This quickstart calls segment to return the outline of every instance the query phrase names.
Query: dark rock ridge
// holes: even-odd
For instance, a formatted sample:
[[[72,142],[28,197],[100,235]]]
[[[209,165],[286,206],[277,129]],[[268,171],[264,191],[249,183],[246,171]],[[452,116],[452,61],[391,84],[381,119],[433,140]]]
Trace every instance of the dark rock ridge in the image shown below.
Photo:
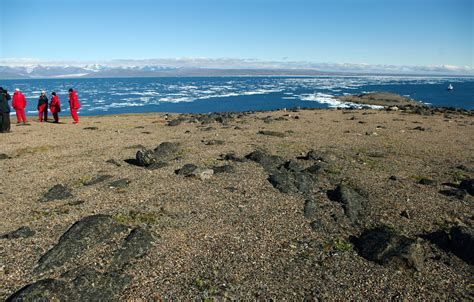
[[[86,268],[81,270],[73,279],[44,279],[25,286],[8,298],[7,301],[104,301],[117,300],[118,296],[131,281],[131,277],[127,275],[114,272],[101,273],[91,268]]]
[[[297,193],[306,194],[310,193],[314,180],[313,178],[315,173],[303,169],[296,160],[292,159],[293,160],[286,161],[281,157],[273,155],[269,155],[259,150],[257,150],[245,156],[248,159],[257,162],[264,168],[266,172],[270,174],[268,180],[276,189],[283,193]]]
[[[105,272],[100,272],[90,267],[79,267],[66,272],[57,279],[46,278],[25,286],[9,297],[6,301],[104,301],[117,300],[120,294],[131,281],[131,276],[124,274],[122,269],[133,260],[144,256],[153,245],[154,237],[149,231],[141,228],[135,228],[124,239],[120,248],[111,255],[111,263]],[[109,239],[115,234],[123,233],[129,230],[127,226],[117,223],[109,215],[94,215],[82,219],[71,226],[60,238],[58,244],[42,256],[35,271],[43,273],[50,269],[58,267],[80,256],[87,250],[108,243]]]
[[[125,239],[121,248],[116,252],[111,265],[111,269],[116,270],[121,269],[133,259],[143,257],[151,247],[154,239],[151,233],[141,228],[134,228],[130,233]]]
[[[360,237],[351,240],[360,256],[370,261],[373,261],[382,265],[393,265],[399,268],[413,268],[420,270],[425,258],[423,248],[420,242],[418,241],[396,233],[392,230],[385,227],[380,227],[378,228],[364,231]]]
[[[232,121],[236,118],[236,113],[225,113],[213,112],[215,113],[203,114],[191,114],[183,115],[175,119],[168,121],[168,126],[177,126],[185,122],[192,123],[200,123],[201,125],[205,125],[213,123],[218,123],[224,126],[228,125]]]
[[[113,235],[128,230],[125,226],[117,223],[109,215],[94,215],[82,219],[71,226],[60,238],[57,244],[47,252],[39,259],[37,267],[35,269],[36,272],[43,272],[53,268],[62,266],[67,262],[76,258],[89,248],[105,242]]]
[[[8,239],[27,238],[35,235],[35,231],[31,230],[29,227],[23,226],[16,230],[5,234],[0,235],[0,239]]]

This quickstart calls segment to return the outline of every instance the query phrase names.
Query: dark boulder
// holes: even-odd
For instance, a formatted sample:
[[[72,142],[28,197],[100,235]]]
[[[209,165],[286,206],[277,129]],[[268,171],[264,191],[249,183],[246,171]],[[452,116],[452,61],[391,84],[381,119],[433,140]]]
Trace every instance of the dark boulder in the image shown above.
[[[36,272],[42,272],[53,268],[62,266],[67,262],[80,256],[85,251],[93,247],[101,244],[109,240],[112,235],[127,230],[125,226],[114,221],[113,218],[107,215],[94,215],[83,218],[72,225],[60,238],[57,244],[47,252],[39,259],[37,267],[35,269]]]
[[[277,189],[281,192],[284,193],[294,193],[298,192],[298,189],[295,185],[295,178],[294,174],[288,171],[284,170],[271,175],[268,179],[269,182]]]
[[[294,176],[294,183],[296,187],[300,193],[308,193],[312,190],[311,189],[313,183],[313,179],[310,174],[309,174],[305,172],[293,172]]]
[[[436,182],[434,180],[427,178],[424,177],[422,178],[418,181],[419,184],[426,185],[434,185]]]
[[[359,255],[368,260],[383,265],[395,265],[398,269],[403,268],[414,268],[419,271],[425,259],[423,247],[418,241],[396,233],[393,231],[385,227],[380,227],[372,230],[367,230],[358,238],[352,238],[352,242],[355,246]]]
[[[436,245],[443,250],[447,252],[451,252],[469,264],[474,265],[474,229],[462,226],[455,226],[447,230],[440,230],[427,234],[421,236],[428,240]]]
[[[297,161],[292,159],[288,161],[283,165],[281,167],[289,171],[294,172],[299,172],[303,170],[303,169],[299,164]]]
[[[464,190],[471,195],[474,195],[474,179],[466,179],[462,181],[459,186],[460,189]]]
[[[472,265],[474,264],[474,229],[465,227],[456,226],[451,229],[449,233],[450,237],[450,247],[454,254],[468,263]]]
[[[29,227],[23,226],[16,230],[11,232],[0,235],[0,239],[9,239],[26,238],[30,237],[34,235],[35,235],[35,231],[31,230]]]
[[[315,201],[312,199],[308,199],[305,201],[304,208],[304,216],[307,218],[312,218],[316,215],[317,209],[317,207]]]
[[[137,165],[147,167],[157,162],[157,158],[155,156],[155,152],[151,150],[145,149],[140,149],[142,150],[138,150],[136,154],[136,159]]]
[[[49,189],[40,200],[42,202],[47,202],[55,200],[62,200],[67,199],[73,197],[68,188],[60,184],[58,184]]]
[[[329,198],[333,200],[341,203],[344,209],[346,215],[353,224],[359,221],[360,215],[364,208],[366,203],[366,198],[363,196],[353,188],[347,184],[343,183],[337,186],[335,190],[328,192]]]
[[[0,160],[10,159],[9,158],[9,156],[7,154],[1,153],[0,154]]]
[[[180,149],[180,147],[179,143],[165,142],[163,142],[158,146],[154,149],[155,157],[156,157],[158,161],[166,161],[174,158]]]
[[[460,189],[454,188],[456,189],[448,189],[439,191],[439,193],[440,193],[446,196],[451,197],[458,198],[456,199],[462,200],[467,196],[466,191]]]

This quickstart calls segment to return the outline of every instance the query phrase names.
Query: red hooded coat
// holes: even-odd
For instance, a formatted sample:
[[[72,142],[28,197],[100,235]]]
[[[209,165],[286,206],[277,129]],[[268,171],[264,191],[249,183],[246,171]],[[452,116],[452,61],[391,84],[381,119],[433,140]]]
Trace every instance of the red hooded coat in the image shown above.
[[[51,113],[57,113],[61,111],[60,106],[60,101],[58,96],[52,96],[52,97],[50,105],[50,109]]]
[[[19,91],[16,91],[13,96],[12,107],[17,110],[21,110],[25,108],[26,106],[26,99],[24,95]]]
[[[80,104],[75,90],[73,90],[69,95],[69,100],[70,108],[73,109],[78,110],[80,108]]]

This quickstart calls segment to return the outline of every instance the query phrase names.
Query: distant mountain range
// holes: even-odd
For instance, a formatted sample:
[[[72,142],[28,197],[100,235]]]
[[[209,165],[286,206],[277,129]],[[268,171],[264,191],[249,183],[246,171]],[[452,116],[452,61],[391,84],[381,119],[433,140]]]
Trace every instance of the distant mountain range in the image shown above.
[[[79,63],[63,64],[56,62],[43,64],[39,63],[9,64],[8,60],[0,60],[0,79],[24,79],[47,78],[93,78],[128,77],[146,77],[225,76],[310,76],[333,75],[415,75],[456,76],[464,74],[469,75],[472,70],[448,66],[407,67],[403,66],[355,64],[329,64],[325,63],[317,64],[293,63],[223,60],[189,59],[185,60],[121,60],[109,61],[109,64],[84,64]]]

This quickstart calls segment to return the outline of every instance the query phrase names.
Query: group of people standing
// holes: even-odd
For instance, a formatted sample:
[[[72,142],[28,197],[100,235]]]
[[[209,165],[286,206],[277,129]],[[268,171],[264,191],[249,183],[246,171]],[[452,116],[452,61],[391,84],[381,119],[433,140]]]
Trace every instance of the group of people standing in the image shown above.
[[[61,106],[59,98],[54,90],[51,94],[51,103],[49,100],[44,90],[43,90],[38,100],[38,118],[39,122],[48,121],[48,106],[53,116],[54,123],[59,123],[59,112],[61,112]],[[0,132],[10,132],[10,110],[9,101],[11,97],[6,89],[0,87]],[[17,124],[21,123],[26,124],[26,117],[25,110],[27,102],[25,97],[18,87],[13,94],[12,106],[15,110],[17,118]],[[73,124],[77,124],[79,122],[78,113],[80,106],[79,100],[76,91],[72,87],[69,91],[69,98],[70,112],[73,119]]]

